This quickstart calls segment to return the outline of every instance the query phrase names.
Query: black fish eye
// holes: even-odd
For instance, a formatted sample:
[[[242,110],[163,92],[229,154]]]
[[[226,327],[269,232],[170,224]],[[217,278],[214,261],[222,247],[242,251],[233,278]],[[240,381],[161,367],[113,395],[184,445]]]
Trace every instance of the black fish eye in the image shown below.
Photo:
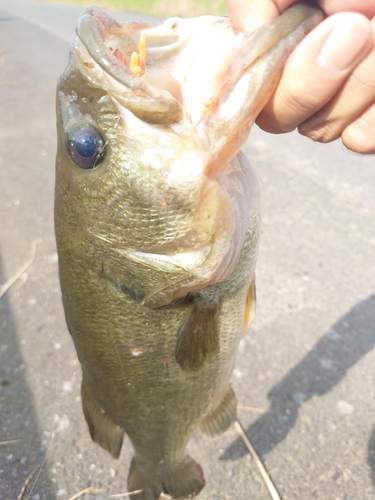
[[[104,158],[105,154],[105,144],[103,139],[99,132],[93,127],[87,124],[77,124],[68,130],[67,139],[67,145],[69,154],[80,167],[84,169],[91,169],[99,165]]]

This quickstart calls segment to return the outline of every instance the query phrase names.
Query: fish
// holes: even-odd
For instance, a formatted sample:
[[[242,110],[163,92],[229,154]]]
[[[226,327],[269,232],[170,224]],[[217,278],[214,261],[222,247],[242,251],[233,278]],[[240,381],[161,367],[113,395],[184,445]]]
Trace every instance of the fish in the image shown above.
[[[323,18],[322,11],[304,4],[295,4],[275,20],[249,34],[234,34],[227,17],[204,16],[190,19],[170,18],[159,24],[140,22],[117,23],[103,8],[88,6],[78,20],[77,37],[71,48],[69,62],[58,82],[56,99],[58,144],[56,164],[55,227],[62,298],[67,323],[82,369],[82,408],[92,439],[117,459],[127,434],[134,450],[128,478],[130,497],[142,500],[155,500],[165,493],[176,499],[193,498],[204,488],[205,480],[201,466],[184,451],[195,429],[212,438],[226,430],[236,418],[236,397],[230,381],[239,342],[249,329],[255,313],[255,269],[261,225],[260,197],[257,176],[241,150],[259,113],[277,87],[287,58],[295,47]]]

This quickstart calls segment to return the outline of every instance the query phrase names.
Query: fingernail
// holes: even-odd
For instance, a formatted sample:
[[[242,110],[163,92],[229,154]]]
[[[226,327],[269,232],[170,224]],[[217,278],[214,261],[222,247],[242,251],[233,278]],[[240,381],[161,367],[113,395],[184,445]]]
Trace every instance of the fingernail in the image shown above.
[[[355,24],[349,24],[343,23],[340,25],[335,26],[325,42],[323,47],[318,57],[318,64],[326,71],[333,74],[341,74],[346,72],[356,65],[362,58],[366,48],[369,46],[371,33],[366,27],[363,22]]]

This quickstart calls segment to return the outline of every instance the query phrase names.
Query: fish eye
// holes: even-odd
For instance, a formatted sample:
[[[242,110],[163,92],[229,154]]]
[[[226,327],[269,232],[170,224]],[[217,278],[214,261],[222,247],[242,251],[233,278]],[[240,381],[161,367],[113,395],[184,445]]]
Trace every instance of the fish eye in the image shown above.
[[[105,155],[105,143],[99,132],[93,127],[87,124],[81,124],[83,123],[74,125],[68,132],[67,137],[67,145],[69,154],[80,167],[84,169],[92,169],[101,163]]]

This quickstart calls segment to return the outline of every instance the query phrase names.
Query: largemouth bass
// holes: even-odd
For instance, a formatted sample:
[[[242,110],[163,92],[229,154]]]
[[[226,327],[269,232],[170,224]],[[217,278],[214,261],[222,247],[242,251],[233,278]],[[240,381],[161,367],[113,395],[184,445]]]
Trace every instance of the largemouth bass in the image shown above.
[[[323,18],[320,11],[302,4],[293,6],[274,21],[250,35],[233,35],[229,19],[208,16],[192,19],[169,18],[161,25],[133,22],[120,25],[99,7],[87,7],[78,21],[77,38],[72,47],[69,64],[59,80],[57,92],[58,150],[57,154],[55,220],[62,296],[68,325],[82,366],[82,406],[93,440],[117,458],[126,432],[135,450],[128,478],[128,491],[143,490],[134,499],[155,500],[164,492],[177,499],[198,495],[205,482],[201,467],[184,450],[195,428],[212,437],[226,430],[236,417],[236,399],[229,382],[239,341],[250,325],[255,307],[255,267],[260,228],[260,207],[257,177],[240,150],[257,116],[278,84],[285,61],[298,42]]]

